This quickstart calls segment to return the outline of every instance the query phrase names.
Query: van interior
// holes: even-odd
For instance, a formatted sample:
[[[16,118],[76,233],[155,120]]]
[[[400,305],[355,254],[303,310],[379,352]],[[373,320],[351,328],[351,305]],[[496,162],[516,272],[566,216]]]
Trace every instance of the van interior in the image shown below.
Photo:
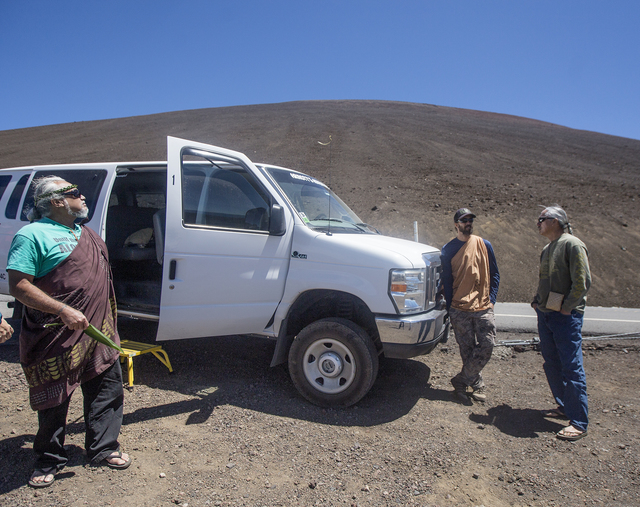
[[[166,195],[166,168],[125,168],[119,170],[113,186],[107,211],[105,237],[109,253],[119,311],[158,316],[160,307],[162,268],[164,245]]]

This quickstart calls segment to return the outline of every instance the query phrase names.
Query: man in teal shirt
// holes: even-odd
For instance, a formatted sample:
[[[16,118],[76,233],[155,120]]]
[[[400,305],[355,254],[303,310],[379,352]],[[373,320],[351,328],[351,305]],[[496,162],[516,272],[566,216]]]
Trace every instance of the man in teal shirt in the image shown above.
[[[115,300],[106,246],[100,237],[92,230],[74,222],[87,217],[88,211],[84,197],[76,186],[55,175],[34,180],[34,206],[27,217],[32,221],[16,234],[9,252],[7,269],[11,294],[25,306],[20,337],[20,359],[29,387],[30,405],[38,414],[39,428],[34,441],[36,461],[29,485],[38,488],[51,486],[57,472],[66,465],[68,458],[64,445],[66,419],[71,395],[79,385],[84,395],[87,457],[92,465],[121,469],[127,468],[132,463],[128,455],[120,451],[118,440],[123,414],[123,399],[122,376],[117,352],[92,340],[84,331],[91,323],[118,344]]]

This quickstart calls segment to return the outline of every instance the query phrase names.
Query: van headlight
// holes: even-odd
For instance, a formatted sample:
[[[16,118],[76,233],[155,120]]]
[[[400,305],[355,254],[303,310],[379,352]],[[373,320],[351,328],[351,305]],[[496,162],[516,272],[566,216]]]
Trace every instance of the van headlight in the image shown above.
[[[426,273],[425,269],[401,269],[397,270],[392,270],[390,274],[389,293],[398,313],[403,314],[417,313],[424,311],[425,303],[425,283]]]

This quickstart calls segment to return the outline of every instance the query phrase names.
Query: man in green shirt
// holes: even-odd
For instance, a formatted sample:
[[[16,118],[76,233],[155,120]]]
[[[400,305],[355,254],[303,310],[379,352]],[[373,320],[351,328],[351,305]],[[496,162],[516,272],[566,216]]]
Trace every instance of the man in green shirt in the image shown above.
[[[574,236],[565,211],[557,205],[545,208],[539,216],[537,226],[540,234],[551,241],[543,249],[540,260],[540,272],[538,289],[531,306],[537,311],[541,352],[544,359],[544,370],[553,395],[558,406],[554,409],[543,411],[543,416],[570,420],[570,425],[558,432],[557,437],[566,440],[577,440],[587,435],[588,417],[588,402],[582,352],[582,328],[586,297],[591,281],[587,249],[583,242]]]

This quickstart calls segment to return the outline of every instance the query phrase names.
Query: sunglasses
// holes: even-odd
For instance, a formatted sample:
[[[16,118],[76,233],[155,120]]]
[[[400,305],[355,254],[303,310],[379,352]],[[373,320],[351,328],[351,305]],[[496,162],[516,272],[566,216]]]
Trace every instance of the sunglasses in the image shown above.
[[[554,218],[550,217],[540,217],[539,219],[538,217],[537,223],[540,224],[546,220],[551,220]]]
[[[81,191],[77,188],[73,188],[73,189],[67,192],[60,194],[64,197],[73,197],[71,198],[77,199],[81,197],[82,195]]]
[[[463,223],[473,223],[474,219],[472,218],[464,218],[459,220],[458,221],[458,222]]]

